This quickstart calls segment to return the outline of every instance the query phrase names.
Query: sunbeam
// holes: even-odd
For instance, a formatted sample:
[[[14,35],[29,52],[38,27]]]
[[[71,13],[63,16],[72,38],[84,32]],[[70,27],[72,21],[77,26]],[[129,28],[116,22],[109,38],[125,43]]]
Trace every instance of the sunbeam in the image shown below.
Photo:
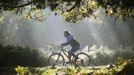
[[[38,51],[40,51],[44,52],[44,48],[45,49],[49,46],[47,45],[60,46],[65,40],[63,33],[66,30],[68,30],[74,37],[76,39],[80,42],[81,47],[80,49],[84,51],[88,45],[88,50],[86,51],[90,53],[88,54],[93,56],[91,56],[95,61],[95,59],[99,61],[98,62],[93,62],[96,63],[96,64],[101,63],[99,59],[98,54],[105,59],[107,55],[111,56],[106,58],[108,58],[111,60],[110,58],[115,59],[114,56],[115,55],[122,52],[117,49],[121,48],[123,49],[129,46],[129,48],[133,48],[134,42],[133,37],[134,39],[134,30],[133,32],[134,26],[131,26],[134,24],[133,19],[129,18],[124,22],[119,20],[115,20],[115,18],[104,15],[104,12],[102,8],[93,14],[97,17],[91,16],[90,18],[86,18],[82,21],[79,23],[69,23],[64,21],[62,16],[58,16],[50,12],[50,9],[47,9],[43,12],[45,12],[45,15],[46,19],[42,22],[40,22],[32,20],[28,20],[21,16],[22,15],[18,15],[11,13],[7,12],[3,12],[0,16],[0,43],[6,46],[7,45],[11,45],[25,47],[29,47],[35,49],[41,49]],[[65,48],[68,49],[70,49],[70,47]],[[95,46],[96,48],[93,47]],[[131,19],[131,23],[130,21]]]

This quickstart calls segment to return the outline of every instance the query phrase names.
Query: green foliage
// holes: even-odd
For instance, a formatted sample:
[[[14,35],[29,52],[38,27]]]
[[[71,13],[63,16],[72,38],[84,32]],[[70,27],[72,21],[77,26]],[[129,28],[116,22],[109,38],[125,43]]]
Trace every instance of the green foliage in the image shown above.
[[[134,0],[128,0],[130,1],[124,0],[95,0],[97,1],[99,6],[101,6],[106,9],[105,11],[107,15],[111,16],[115,16],[117,18],[121,18],[119,19],[125,20],[125,17],[134,17]]]
[[[89,73],[89,75],[93,73],[93,70],[89,70],[88,68],[84,68],[84,67],[80,69],[79,74],[82,75],[88,75]]]
[[[29,12],[33,10],[33,9],[37,9],[41,10],[46,8],[48,7],[57,14],[57,13],[64,16],[65,20],[69,22],[78,22],[80,20],[84,19],[86,17],[90,17],[90,15],[94,15],[93,14],[97,9],[101,7],[105,9],[105,11],[106,15],[111,16],[115,16],[115,17],[125,21],[125,18],[128,17],[134,17],[134,0],[26,0],[25,2],[21,0],[0,0],[0,10],[5,11],[7,10],[16,12],[17,13],[22,13],[23,9],[24,11],[26,6],[31,6],[31,10],[30,8]],[[37,19],[33,18],[36,20],[39,20]],[[28,15],[30,15],[29,13]],[[33,19],[32,17],[31,19]]]
[[[52,68],[48,69],[42,74],[45,75],[55,75],[56,71],[56,69],[50,69]]]
[[[103,68],[99,70],[95,70],[94,73],[96,75],[96,74],[99,75],[127,75],[134,74],[133,72],[134,68],[134,59],[120,59],[115,66],[108,69],[103,69]],[[127,67],[128,66],[130,67]]]
[[[18,73],[16,74],[22,75],[26,75],[29,71],[28,67],[24,67],[18,66],[16,69],[15,67],[15,71]]]
[[[76,75],[77,73],[77,68],[73,67],[75,66],[71,66],[67,68],[66,74],[69,75]]]
[[[134,59],[120,59],[115,66],[111,66],[108,68],[102,68],[104,67],[97,69],[90,69],[83,67],[76,67],[72,66],[66,67],[58,67],[54,68],[48,67],[42,68],[38,68],[34,71],[37,71],[30,74],[33,75],[31,74],[35,73],[43,75],[133,75],[134,73],[133,74],[134,68]],[[27,67],[20,67],[19,65],[17,69],[16,67],[16,72],[21,75],[23,75],[23,74],[28,72],[29,71],[30,73],[31,69],[30,71]]]

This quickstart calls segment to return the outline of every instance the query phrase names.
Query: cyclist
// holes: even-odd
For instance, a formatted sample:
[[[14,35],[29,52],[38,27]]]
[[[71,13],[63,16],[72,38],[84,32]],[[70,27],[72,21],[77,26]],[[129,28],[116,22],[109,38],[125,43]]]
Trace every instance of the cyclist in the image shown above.
[[[71,50],[69,50],[68,54],[69,52],[69,62],[71,59],[71,55],[75,56],[74,53],[75,51],[76,53],[76,49],[77,51],[80,47],[80,46],[79,42],[75,40],[71,34],[67,31],[64,31],[64,37],[66,38],[66,42],[62,44],[61,43],[61,47],[69,45],[72,47]]]

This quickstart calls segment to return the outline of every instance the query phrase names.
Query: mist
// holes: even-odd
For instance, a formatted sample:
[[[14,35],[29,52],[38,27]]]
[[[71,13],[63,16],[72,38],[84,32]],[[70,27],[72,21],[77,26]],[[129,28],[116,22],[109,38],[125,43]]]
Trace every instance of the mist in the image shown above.
[[[116,48],[120,46],[124,46],[122,47],[129,46],[133,46],[134,44],[134,39],[133,41],[134,35],[134,20],[131,18],[127,18],[125,22],[120,20],[115,20],[115,18],[113,17],[105,16],[104,11],[102,10],[98,10],[95,14],[97,18],[95,19],[92,15],[90,18],[86,18],[82,21],[79,23],[73,23],[65,22],[63,17],[61,16],[56,15],[53,13],[48,9],[47,9],[43,12],[45,12],[45,20],[42,22],[37,21],[33,20],[28,20],[23,17],[21,16],[23,15],[19,15],[9,12],[3,12],[0,16],[1,17],[0,22],[0,35],[1,35],[0,39],[0,43],[4,45],[10,45],[26,47],[35,48],[45,48],[47,45],[52,44],[60,45],[62,43],[66,41],[63,35],[63,33],[66,29],[67,30],[79,41],[81,45],[81,49],[88,45],[90,47],[94,45],[100,46],[104,46],[110,48]]]

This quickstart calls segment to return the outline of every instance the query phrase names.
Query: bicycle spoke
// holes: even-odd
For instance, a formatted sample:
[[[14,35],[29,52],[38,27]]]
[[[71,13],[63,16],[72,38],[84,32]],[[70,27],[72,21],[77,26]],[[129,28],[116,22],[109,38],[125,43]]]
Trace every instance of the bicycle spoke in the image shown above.
[[[77,58],[76,63],[80,65],[81,66],[89,66],[90,60],[89,56],[85,53],[79,53],[77,54],[78,60]]]
[[[60,55],[58,55],[58,57],[56,61],[57,63],[59,61],[60,57]]]
[[[64,61],[65,63],[64,58],[61,54],[57,53],[53,53],[52,56],[51,54],[48,60],[48,63],[51,65],[64,65]]]

